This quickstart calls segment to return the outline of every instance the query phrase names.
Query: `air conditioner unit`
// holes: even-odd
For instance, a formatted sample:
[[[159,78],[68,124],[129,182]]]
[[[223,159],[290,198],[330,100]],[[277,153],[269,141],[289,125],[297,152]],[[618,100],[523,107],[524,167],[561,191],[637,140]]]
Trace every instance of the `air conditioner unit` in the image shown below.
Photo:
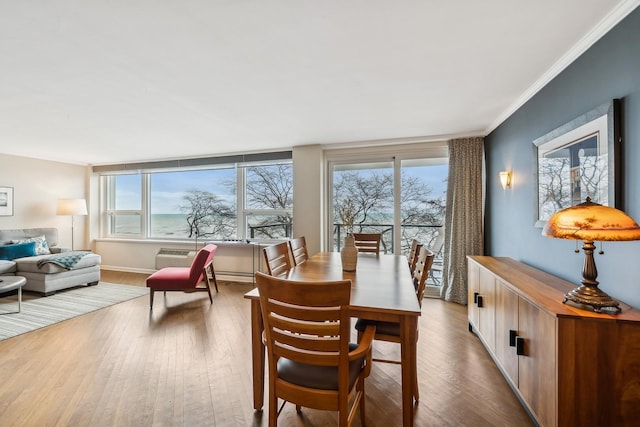
[[[194,250],[185,249],[165,248],[161,248],[156,255],[155,263],[158,270],[167,267],[187,267],[191,266],[192,262],[198,252]]]

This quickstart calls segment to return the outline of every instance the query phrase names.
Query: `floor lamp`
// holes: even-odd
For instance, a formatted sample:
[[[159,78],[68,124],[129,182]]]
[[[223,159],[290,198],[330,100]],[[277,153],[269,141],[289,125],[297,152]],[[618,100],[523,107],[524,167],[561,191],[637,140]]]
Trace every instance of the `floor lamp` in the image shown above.
[[[74,216],[78,215],[83,216],[88,215],[87,207],[85,199],[58,199],[56,212],[58,216],[59,215],[71,216],[72,225],[71,230],[71,249],[74,250]]]

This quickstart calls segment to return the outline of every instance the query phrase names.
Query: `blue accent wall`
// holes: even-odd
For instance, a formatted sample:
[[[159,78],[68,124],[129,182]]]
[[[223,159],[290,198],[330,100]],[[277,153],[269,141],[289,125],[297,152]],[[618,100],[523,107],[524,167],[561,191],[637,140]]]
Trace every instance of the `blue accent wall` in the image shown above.
[[[614,98],[621,99],[623,190],[623,210],[640,222],[640,7],[630,14],[568,67],[490,134],[485,139],[487,183],[487,196],[485,230],[485,251],[487,255],[510,257],[575,283],[580,283],[584,255],[574,253],[575,241],[548,238],[541,235],[541,228],[534,227],[536,213],[533,140]],[[605,255],[595,255],[600,287],[614,297],[640,310],[640,241],[628,242],[609,242],[604,244]],[[498,174],[502,170],[512,170],[514,174],[512,189],[503,190],[500,185]]]

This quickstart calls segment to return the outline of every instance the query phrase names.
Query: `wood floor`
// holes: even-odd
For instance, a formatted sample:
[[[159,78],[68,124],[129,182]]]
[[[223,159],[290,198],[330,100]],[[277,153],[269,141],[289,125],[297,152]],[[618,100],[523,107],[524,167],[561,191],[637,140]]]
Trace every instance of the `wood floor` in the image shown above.
[[[250,284],[219,282],[220,291],[211,305],[206,294],[168,293],[166,300],[158,293],[153,314],[149,312],[148,297],[141,297],[45,328],[0,342],[0,426],[267,426],[267,413],[253,411],[252,404],[249,303],[242,295],[252,288]],[[466,307],[427,298],[423,303],[418,350],[418,361],[421,399],[416,409],[416,426],[531,426],[532,422],[477,338],[467,331]],[[376,363],[366,384],[366,416],[368,427],[401,425],[400,388],[400,366]],[[279,420],[281,426],[323,426],[336,424],[336,414],[304,408],[300,416],[290,404],[285,406]],[[103,271],[102,281],[144,286],[144,275]],[[375,342],[375,352],[386,357],[399,357],[398,345]]]

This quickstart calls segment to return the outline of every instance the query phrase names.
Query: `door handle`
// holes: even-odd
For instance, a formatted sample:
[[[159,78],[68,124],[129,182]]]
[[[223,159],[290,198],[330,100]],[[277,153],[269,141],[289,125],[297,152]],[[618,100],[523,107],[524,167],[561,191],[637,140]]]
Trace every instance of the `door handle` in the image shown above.
[[[477,298],[477,306],[480,308],[484,307],[483,306],[483,297],[480,295],[478,295]]]
[[[478,300],[479,293],[478,292],[474,292],[474,304],[477,304]]]
[[[525,355],[524,348],[524,338],[518,337],[516,337],[516,354],[520,356],[524,356]]]
[[[509,330],[509,346],[511,347],[515,347],[516,345],[517,331],[513,330]]]

